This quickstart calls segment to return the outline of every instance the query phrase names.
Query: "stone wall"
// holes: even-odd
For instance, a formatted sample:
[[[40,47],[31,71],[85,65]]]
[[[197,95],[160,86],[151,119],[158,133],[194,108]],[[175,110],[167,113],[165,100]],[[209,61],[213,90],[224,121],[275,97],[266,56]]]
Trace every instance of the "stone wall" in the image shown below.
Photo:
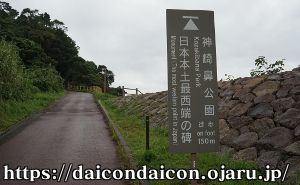
[[[255,161],[259,169],[263,170],[267,164],[272,168],[277,168],[284,169],[287,163],[290,163],[288,178],[294,179],[296,171],[300,172],[300,68],[295,68],[294,70],[271,75],[265,75],[261,77],[253,78],[248,77],[244,78],[240,78],[230,81],[218,83],[219,91],[218,90],[219,100],[219,120],[221,153],[224,154],[226,152],[235,160],[239,159]]]
[[[220,155],[228,155],[234,160],[246,160],[255,161],[260,170],[264,170],[267,164],[272,168],[285,169],[286,164],[290,163],[287,179],[294,180],[296,172],[300,173],[300,68],[295,68],[294,70],[270,75],[266,75],[259,77],[247,77],[218,83],[219,107],[220,152]],[[156,127],[163,125],[168,125],[167,116],[167,91],[148,94],[137,96],[131,96],[123,98],[117,98],[111,101],[117,104],[119,108],[126,110],[130,114],[140,114],[140,118],[144,119],[145,115],[149,113],[151,126]]]

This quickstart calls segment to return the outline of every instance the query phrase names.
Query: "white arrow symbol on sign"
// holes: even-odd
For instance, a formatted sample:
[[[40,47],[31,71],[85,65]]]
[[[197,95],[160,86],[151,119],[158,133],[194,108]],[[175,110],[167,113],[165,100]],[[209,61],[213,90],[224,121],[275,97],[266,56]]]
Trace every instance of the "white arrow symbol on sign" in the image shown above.
[[[198,19],[198,17],[192,16],[183,16],[183,18],[185,18],[189,19],[188,23],[186,25],[183,30],[199,30],[195,24],[192,19]]]

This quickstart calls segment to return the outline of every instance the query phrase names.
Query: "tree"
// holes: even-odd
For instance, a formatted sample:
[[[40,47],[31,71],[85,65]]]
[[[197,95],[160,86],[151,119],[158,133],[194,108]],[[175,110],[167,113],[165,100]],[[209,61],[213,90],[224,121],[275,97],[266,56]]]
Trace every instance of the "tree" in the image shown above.
[[[108,70],[106,72],[107,75],[106,76],[107,83],[110,85],[114,82],[114,76],[115,76],[112,71]]]
[[[14,18],[18,16],[19,14],[19,12],[17,10],[13,9],[12,8],[9,4],[10,3],[2,2],[0,0],[0,17],[3,18],[11,17]]]
[[[119,96],[123,96],[123,88],[122,90],[121,86],[120,86],[116,88],[112,87],[110,87],[106,90],[108,91],[106,92],[112,95]]]
[[[14,41],[20,50],[20,56],[24,64],[27,68],[30,68],[32,66],[43,66],[43,64],[41,60],[42,53],[44,53],[44,52],[40,45],[31,40],[27,39],[19,38],[15,38]]]
[[[15,18],[16,17],[18,16],[19,12],[13,9],[12,8],[8,3],[0,1],[0,40],[2,36],[6,38],[6,40],[11,41],[13,37],[15,37],[17,34],[17,28]]]
[[[106,66],[102,65],[97,66],[93,61],[86,61],[78,55],[79,51],[79,47],[73,39],[67,35],[67,28],[63,22],[56,19],[53,21],[48,13],[41,13],[36,9],[32,10],[28,8],[23,9],[21,13],[13,9],[8,3],[0,1],[0,39],[3,37],[5,41],[12,42],[18,49],[20,59],[20,63],[24,65],[27,69],[26,70],[32,69],[43,68],[48,68],[50,65],[49,71],[55,68],[67,83],[71,82],[74,85],[80,85],[99,86],[103,88],[104,84],[104,71],[112,74],[112,71],[108,70]],[[106,81],[108,86],[114,82],[114,76],[107,76]],[[45,82],[35,82],[40,87],[45,86]]]

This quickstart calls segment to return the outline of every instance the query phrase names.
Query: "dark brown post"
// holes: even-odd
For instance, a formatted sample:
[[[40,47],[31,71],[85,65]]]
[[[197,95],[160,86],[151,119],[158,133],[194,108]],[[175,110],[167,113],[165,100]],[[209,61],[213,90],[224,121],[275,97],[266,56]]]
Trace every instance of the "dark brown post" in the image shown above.
[[[149,150],[149,115],[146,115],[146,150]]]
[[[123,98],[125,95],[124,90],[124,86],[122,86]]]
[[[136,88],[136,95],[138,95],[138,88]]]
[[[105,70],[104,77],[104,97],[106,94],[106,72]]]
[[[194,169],[196,169],[196,153],[191,153],[191,167],[192,171]],[[191,185],[197,185],[197,181],[194,179],[192,180],[191,181]],[[196,176],[192,177],[195,178],[195,177]]]

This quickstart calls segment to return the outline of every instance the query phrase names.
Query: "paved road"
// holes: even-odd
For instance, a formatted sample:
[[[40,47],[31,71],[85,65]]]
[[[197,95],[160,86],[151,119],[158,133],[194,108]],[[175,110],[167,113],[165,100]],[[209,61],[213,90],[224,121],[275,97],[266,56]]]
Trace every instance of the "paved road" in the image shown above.
[[[24,166],[28,169],[49,169],[49,171],[44,171],[44,178],[49,178],[50,173],[51,180],[36,180],[36,184],[56,184],[63,164],[66,164],[64,172],[61,178],[61,184],[65,184],[64,181],[70,164],[73,164],[72,169],[79,169],[78,165],[83,165],[83,169],[92,169],[86,172],[86,176],[83,171],[82,177],[91,178],[91,174],[94,173],[94,177],[97,178],[97,172],[103,173],[103,169],[107,168],[112,170],[119,168],[119,165],[116,151],[117,145],[110,139],[108,125],[104,122],[104,118],[99,108],[94,101],[93,95],[88,93],[76,92],[69,91],[67,96],[57,104],[15,136],[0,146],[0,184],[6,185],[13,184],[27,184],[30,182],[22,180],[20,181],[3,180],[4,176],[4,165],[8,165],[10,170],[20,167],[20,174],[24,179]],[[72,180],[71,173],[67,184],[125,184],[125,181],[113,180],[91,180],[87,181],[79,180]],[[14,178],[17,178],[16,169],[13,174],[8,170],[10,175],[14,175]],[[80,178],[80,172],[72,172]],[[32,173],[37,175],[34,171],[27,172],[28,176]],[[100,168],[95,166],[98,164],[101,165]]]

